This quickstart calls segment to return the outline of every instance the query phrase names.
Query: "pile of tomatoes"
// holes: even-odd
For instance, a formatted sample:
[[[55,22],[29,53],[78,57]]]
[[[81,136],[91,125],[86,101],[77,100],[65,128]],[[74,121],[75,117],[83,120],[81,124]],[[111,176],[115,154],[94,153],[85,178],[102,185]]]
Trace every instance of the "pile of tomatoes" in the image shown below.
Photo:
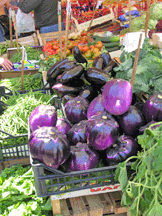
[[[69,56],[73,54],[73,48],[76,46],[78,46],[83,55],[88,59],[93,59],[97,56],[101,54],[101,50],[103,46],[102,42],[100,41],[96,42],[94,45],[88,46],[88,43],[87,32],[82,32],[82,34],[78,36],[78,38],[74,40],[68,40],[67,45],[66,55]],[[43,49],[44,53],[49,56],[54,55],[60,55],[60,46],[59,41],[58,39],[54,39],[51,41],[47,42]],[[64,55],[65,42],[65,39],[66,38],[62,37],[62,51]]]

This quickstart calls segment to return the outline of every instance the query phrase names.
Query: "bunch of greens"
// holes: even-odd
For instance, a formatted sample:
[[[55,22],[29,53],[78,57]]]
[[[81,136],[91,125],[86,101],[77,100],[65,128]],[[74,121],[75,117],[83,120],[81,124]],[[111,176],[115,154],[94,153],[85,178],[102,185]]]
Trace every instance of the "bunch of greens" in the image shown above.
[[[149,16],[151,19],[155,19],[159,21],[160,20],[162,19],[162,3],[161,2],[157,2],[157,3],[152,4],[150,8],[150,11]]]
[[[5,43],[0,43],[0,56],[4,54],[6,54],[8,48],[10,48],[10,43],[7,39]],[[17,42],[15,41],[13,41],[13,47],[16,48],[17,46]],[[20,47],[21,47],[20,43],[19,46]]]
[[[1,130],[5,131],[13,135],[26,134],[28,131],[28,119],[31,113],[38,105],[43,104],[49,104],[50,98],[51,100],[51,95],[44,94],[40,92],[32,92],[32,91],[26,94],[17,94],[19,95],[14,94],[8,99],[2,98],[3,102],[9,105],[7,108],[0,117],[0,120]],[[0,137],[6,136],[5,134],[1,133],[0,132]]]
[[[119,164],[116,170],[116,180],[118,179],[120,183],[120,187],[123,192],[122,201],[122,205],[129,207],[130,216],[162,216],[162,122],[160,122],[153,125],[157,126],[161,126],[151,131],[152,124],[148,129],[145,130],[143,135],[138,136],[138,143],[142,146],[142,151],[138,152],[138,156],[133,156],[129,158],[125,161]],[[126,167],[126,163],[132,159],[136,159],[136,161],[132,163],[131,168],[133,171],[133,173],[129,179]]]
[[[31,47],[32,46],[25,46],[26,51],[27,55],[27,59],[30,60],[39,60],[40,58],[40,54],[43,54],[43,51],[40,51]],[[17,52],[12,56],[10,60],[14,63],[19,62],[22,60],[22,52],[19,51],[17,54]]]
[[[39,72],[46,71],[48,71],[52,66],[53,65],[59,60],[59,58],[50,56],[44,59],[42,59],[38,62],[40,63],[36,63],[40,66]]]
[[[16,165],[9,168],[5,168],[0,175],[0,213],[1,216],[32,216],[45,216],[52,215],[52,209],[51,205],[50,200],[49,198],[40,198],[36,197],[35,192],[33,175],[32,174],[32,169],[28,166],[24,168],[22,165]]]
[[[23,87],[23,91],[24,90],[39,89],[43,87],[42,73],[41,75],[41,73],[37,73],[33,75],[32,74],[24,75]],[[12,91],[22,90],[21,89],[21,76],[14,78],[9,78],[1,79],[0,82],[0,86],[4,86],[8,88]]]
[[[162,92],[162,85],[161,87],[160,83],[162,80],[161,69],[162,71],[162,56],[159,49],[157,49],[157,47],[150,45],[149,40],[147,37],[144,42],[143,47],[140,51],[137,68],[136,71],[135,80],[133,88],[133,93],[137,93],[138,94],[142,92],[147,92],[145,93],[151,94],[155,91],[160,92]],[[136,52],[135,51],[128,53],[124,51],[123,51],[121,55],[120,59],[122,63],[117,67],[113,69],[116,73],[116,78],[119,78],[124,79],[130,81],[131,79],[134,61]],[[159,83],[158,85],[156,84]]]

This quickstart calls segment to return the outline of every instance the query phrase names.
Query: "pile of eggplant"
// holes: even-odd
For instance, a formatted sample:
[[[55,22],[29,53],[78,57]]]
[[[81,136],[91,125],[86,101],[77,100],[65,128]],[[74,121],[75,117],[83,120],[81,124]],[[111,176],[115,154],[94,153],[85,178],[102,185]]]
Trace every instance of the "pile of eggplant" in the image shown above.
[[[53,83],[53,90],[61,97],[64,104],[64,110],[65,116],[58,119],[56,110],[53,106],[43,105],[36,108],[31,114],[29,120],[30,127],[32,131],[29,141],[30,152],[32,157],[49,166],[56,169],[60,167],[67,172],[85,170],[95,168],[101,160],[103,165],[107,166],[116,165],[131,156],[136,154],[141,149],[137,141],[137,136],[143,133],[146,128],[153,127],[156,122],[162,121],[162,93],[152,95],[143,105],[136,102],[133,96],[131,84],[126,80],[114,78],[113,67],[117,65],[111,58],[109,53],[103,53],[94,60],[93,64],[93,68],[85,69],[82,63],[86,63],[79,53],[80,59],[74,51],[76,61],[69,61],[67,58],[58,62],[48,71],[48,82]]]
[[[73,53],[75,60],[71,61],[66,58],[57,62],[48,70],[47,75],[47,81],[50,85],[55,93],[60,97],[64,97],[65,99],[70,97],[74,97],[80,95],[89,100],[89,102],[99,94],[102,90],[102,88],[111,77],[114,77],[114,73],[113,68],[117,66],[117,64],[111,57],[109,53],[103,53],[99,56],[93,61],[93,67],[86,69],[85,63],[87,66],[87,61],[82,55],[78,47],[77,46],[73,48]]]

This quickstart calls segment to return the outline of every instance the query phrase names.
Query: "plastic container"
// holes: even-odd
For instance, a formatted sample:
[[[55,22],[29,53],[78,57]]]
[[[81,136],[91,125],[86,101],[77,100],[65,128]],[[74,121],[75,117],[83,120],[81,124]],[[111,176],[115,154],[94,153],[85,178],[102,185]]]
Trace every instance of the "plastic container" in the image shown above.
[[[0,136],[0,162],[2,162],[10,160],[25,158],[28,158],[29,156],[28,138],[28,134],[26,134],[14,136],[8,133],[1,130],[0,131],[5,134],[6,134],[6,136],[2,138]]]

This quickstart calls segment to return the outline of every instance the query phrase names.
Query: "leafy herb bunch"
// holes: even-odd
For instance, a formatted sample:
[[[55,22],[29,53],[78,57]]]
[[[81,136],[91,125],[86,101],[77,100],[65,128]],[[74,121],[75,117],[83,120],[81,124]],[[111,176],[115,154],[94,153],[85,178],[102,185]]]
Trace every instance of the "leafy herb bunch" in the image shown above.
[[[133,88],[133,93],[139,94],[140,93],[144,92],[149,94],[150,95],[154,93],[155,91],[158,92],[162,92],[162,84],[161,86],[162,80],[162,76],[161,72],[162,68],[162,56],[159,49],[155,46],[153,46],[149,43],[149,39],[147,37],[144,41],[143,47],[140,50],[139,56],[134,85]],[[116,78],[119,78],[124,79],[130,81],[131,79],[134,61],[136,52],[135,51],[128,53],[124,51],[123,51],[120,57],[121,62],[123,62],[119,65],[120,66],[113,69],[116,73]]]
[[[125,161],[119,164],[116,170],[116,180],[119,180],[121,189],[123,192],[122,201],[122,205],[129,207],[129,216],[161,216],[162,214],[162,122],[159,122],[152,125],[147,129],[146,128],[143,135],[138,135],[138,143],[142,146],[142,151],[138,152],[138,156],[133,156],[129,158]],[[136,161],[132,163],[131,168],[134,171],[130,178],[128,178],[128,173],[126,168],[126,164],[133,159],[136,159]],[[152,130],[153,127],[157,129]]]

